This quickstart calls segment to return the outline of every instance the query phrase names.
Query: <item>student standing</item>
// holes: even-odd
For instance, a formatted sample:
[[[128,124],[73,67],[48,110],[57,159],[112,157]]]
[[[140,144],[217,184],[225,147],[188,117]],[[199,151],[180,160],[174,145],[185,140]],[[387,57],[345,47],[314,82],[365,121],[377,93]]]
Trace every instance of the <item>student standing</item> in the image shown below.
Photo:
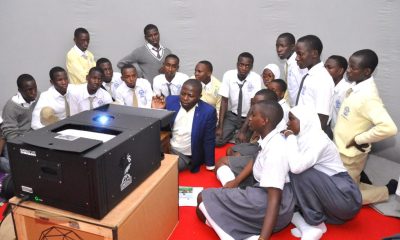
[[[363,49],[352,54],[349,60],[349,67],[347,71],[348,80],[356,84],[348,90],[339,111],[336,125],[334,131],[334,139],[342,160],[350,175],[360,188],[363,200],[363,204],[367,204],[386,201],[390,194],[394,194],[398,184],[397,180],[392,179],[386,186],[375,186],[364,183],[360,183],[360,175],[364,168],[368,157],[368,153],[371,149],[371,143],[378,142],[397,134],[397,127],[388,113],[380,97],[372,74],[378,64],[378,57],[375,52],[369,49]]]
[[[90,69],[96,65],[93,54],[88,50],[87,51],[89,44],[90,40],[90,36],[88,31],[84,28],[77,28],[74,33],[74,38],[75,46],[71,48],[67,54],[66,61],[66,65],[70,82],[70,83],[75,84],[81,84],[86,83],[86,77]]]

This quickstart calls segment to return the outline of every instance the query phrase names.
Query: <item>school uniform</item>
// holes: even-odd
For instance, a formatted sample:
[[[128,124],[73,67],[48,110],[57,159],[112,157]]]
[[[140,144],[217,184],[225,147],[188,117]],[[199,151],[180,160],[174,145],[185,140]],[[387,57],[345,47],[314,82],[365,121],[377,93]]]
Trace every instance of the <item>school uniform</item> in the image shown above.
[[[364,168],[368,155],[368,153],[371,149],[371,143],[377,142],[397,134],[397,127],[388,113],[380,97],[373,77],[369,78],[351,87],[347,96],[343,101],[338,114],[337,121],[334,131],[334,139],[344,165],[355,182],[359,184],[363,199],[363,204],[375,203],[388,200],[388,190],[386,186],[375,186],[363,183],[360,183],[360,173]],[[355,147],[345,147],[354,139],[357,144],[369,144],[364,153]]]
[[[87,76],[90,69],[96,65],[93,54],[88,50],[84,51],[80,50],[75,44],[75,46],[71,48],[67,54],[66,59],[66,64],[69,80],[71,84],[81,84],[86,83],[86,76]]]
[[[113,76],[110,82],[108,83],[104,81],[103,82],[102,84],[106,91],[111,95],[113,99],[116,99],[116,90],[123,82],[123,80],[121,78],[121,73],[117,72],[113,72]]]
[[[245,189],[235,188],[212,188],[206,189],[202,192],[203,202],[199,207],[206,217],[208,221],[214,229],[220,229],[232,239],[244,239],[255,235],[259,235],[263,224],[267,206],[267,192],[265,188],[270,187],[278,188],[282,190],[282,198],[276,224],[273,231],[278,231],[287,226],[291,219],[293,214],[295,201],[289,182],[288,174],[289,166],[284,153],[285,140],[281,134],[274,129],[260,142],[261,150],[253,166],[253,175],[258,184]],[[220,231],[217,232],[221,238]]]
[[[295,104],[298,91],[301,81],[303,77],[307,72],[309,70],[306,68],[302,69],[301,70],[297,64],[296,57],[297,55],[294,51],[293,53],[286,62],[284,67],[285,79],[285,80],[287,84],[287,97],[289,106],[293,107]]]
[[[165,74],[161,74],[154,77],[153,84],[153,88],[154,94],[160,96],[162,95],[166,97],[170,95],[180,95],[180,93],[183,83],[189,79],[189,77],[185,74],[180,72],[176,72],[174,77],[170,82],[165,78]]]
[[[340,107],[345,97],[347,91],[352,85],[353,84],[343,78],[344,79],[340,80],[334,88],[333,101],[331,114],[330,125],[332,132],[336,124],[337,120],[337,116],[340,109]]]
[[[352,219],[359,211],[362,205],[361,194],[356,184],[347,172],[340,158],[340,156],[335,145],[321,129],[318,115],[314,110],[306,107],[297,106],[291,109],[292,114],[300,120],[300,131],[298,135],[289,135],[286,140],[287,144],[286,148],[290,169],[290,179],[293,190],[297,200],[297,205],[306,222],[311,225],[317,225],[325,222],[333,224],[341,224],[348,220]]]
[[[246,118],[251,106],[251,100],[258,91],[261,90],[262,80],[260,76],[256,73],[251,71],[247,76],[245,80],[242,81],[238,79],[238,72],[236,69],[228,71],[224,74],[223,79],[221,86],[219,90],[219,95],[228,98],[228,106],[227,111],[224,118],[223,127],[223,135],[221,138],[217,138],[216,146],[222,146],[232,138],[236,130],[240,129]],[[241,113],[238,114],[239,105],[239,101],[240,87],[241,85],[242,93],[242,104]]]
[[[70,101],[71,115],[72,115],[88,110],[92,109],[111,103],[112,101],[111,95],[105,90],[101,88],[98,89],[95,94],[91,95],[88,92],[87,88],[87,84],[80,84],[73,90],[75,91],[71,91],[71,103]]]
[[[330,117],[332,107],[332,103],[334,87],[334,83],[332,78],[329,73],[325,68],[322,61],[311,68],[306,75],[303,82],[303,85],[299,92],[298,102],[297,105],[300,106],[312,106],[318,114],[322,114]],[[322,127],[325,128],[325,126]]]
[[[44,107],[50,107],[54,112],[54,116],[59,120],[66,119],[68,110],[70,112],[71,95],[70,92],[73,91],[76,86],[73,84],[69,84],[66,93],[62,95],[52,86],[46,91],[41,94],[39,99],[32,114],[32,120],[31,125],[32,129],[39,129],[45,127],[41,121],[41,112]],[[67,110],[66,107],[70,108]]]
[[[221,82],[216,77],[212,75],[209,83],[205,84],[201,81],[202,87],[201,100],[209,104],[215,108],[217,112],[217,117],[219,117],[220,106],[221,102],[221,97],[218,93],[221,85]],[[191,79],[195,79],[195,76],[191,76]]]
[[[148,80],[141,78],[137,78],[135,88],[131,88],[127,86],[125,82],[124,82],[117,88],[116,93],[115,101],[119,104],[127,106],[134,106],[133,99],[133,94],[135,94],[137,102],[137,106],[135,107],[146,108],[151,108],[152,97],[153,95],[153,91],[150,84]]]

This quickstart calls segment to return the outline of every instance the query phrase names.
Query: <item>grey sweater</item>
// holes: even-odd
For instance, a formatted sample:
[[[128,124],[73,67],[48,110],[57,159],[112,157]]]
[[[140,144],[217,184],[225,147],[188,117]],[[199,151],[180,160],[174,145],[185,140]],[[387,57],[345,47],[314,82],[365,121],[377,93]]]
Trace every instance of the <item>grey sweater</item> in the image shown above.
[[[139,67],[138,72],[139,77],[148,79],[152,86],[154,77],[160,74],[159,71],[167,55],[171,54],[171,52],[168,48],[164,48],[164,52],[163,57],[159,60],[153,56],[148,48],[144,45],[141,47],[137,48],[118,62],[117,66],[120,68],[126,64],[133,64],[137,67]]]
[[[31,130],[31,123],[32,113],[36,103],[31,104],[29,108],[22,107],[10,99],[9,99],[3,109],[2,116],[3,120],[3,124],[1,126],[2,132],[5,139],[8,140],[18,137],[26,132]]]

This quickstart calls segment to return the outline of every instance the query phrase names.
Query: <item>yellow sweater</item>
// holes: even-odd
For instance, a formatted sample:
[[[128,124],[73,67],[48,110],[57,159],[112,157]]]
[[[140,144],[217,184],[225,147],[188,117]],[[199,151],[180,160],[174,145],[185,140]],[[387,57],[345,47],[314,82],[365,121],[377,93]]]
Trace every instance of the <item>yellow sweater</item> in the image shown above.
[[[352,91],[350,95],[344,99],[337,117],[337,123],[334,129],[334,139],[340,153],[349,157],[353,157],[363,153],[354,147],[346,148],[346,146],[354,138],[357,144],[368,144],[379,141],[397,134],[397,128],[395,124],[384,106],[373,78],[372,77],[352,87]],[[370,148],[366,149],[367,153],[370,149]]]
[[[86,77],[90,69],[95,66],[94,56],[91,52],[87,50],[83,53],[77,46],[73,46],[67,54],[66,61],[66,65],[70,83],[75,84],[79,84],[86,83]]]

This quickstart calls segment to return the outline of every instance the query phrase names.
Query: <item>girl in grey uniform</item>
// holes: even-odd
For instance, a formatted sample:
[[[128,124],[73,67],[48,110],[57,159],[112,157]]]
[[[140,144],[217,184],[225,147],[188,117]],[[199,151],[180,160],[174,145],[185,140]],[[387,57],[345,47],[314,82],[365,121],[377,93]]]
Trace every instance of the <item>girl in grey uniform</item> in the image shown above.
[[[321,129],[320,121],[316,112],[311,109],[304,106],[296,106],[290,110],[289,116],[288,127],[284,134],[286,137],[286,150],[291,173],[290,174],[290,179],[293,190],[297,200],[297,205],[300,211],[295,213],[291,222],[298,228],[291,231],[293,235],[307,239],[319,239],[326,230],[325,222],[332,224],[341,224],[348,220],[353,218],[360,210],[362,201],[360,192],[357,186],[347,172],[341,160],[337,149],[335,145]]]
[[[256,235],[259,240],[268,239],[273,232],[278,231],[287,226],[292,218],[294,209],[295,199],[291,190],[288,176],[289,168],[287,160],[285,156],[285,139],[275,128],[283,116],[283,111],[279,103],[269,101],[255,104],[252,109],[253,110],[249,119],[249,126],[260,134],[261,138],[259,142],[261,149],[252,167],[252,171],[256,184],[245,189],[235,188],[212,188],[206,189],[199,194],[198,201],[197,215],[203,221],[209,224],[216,232],[220,238],[225,240],[242,239],[247,239]]]

